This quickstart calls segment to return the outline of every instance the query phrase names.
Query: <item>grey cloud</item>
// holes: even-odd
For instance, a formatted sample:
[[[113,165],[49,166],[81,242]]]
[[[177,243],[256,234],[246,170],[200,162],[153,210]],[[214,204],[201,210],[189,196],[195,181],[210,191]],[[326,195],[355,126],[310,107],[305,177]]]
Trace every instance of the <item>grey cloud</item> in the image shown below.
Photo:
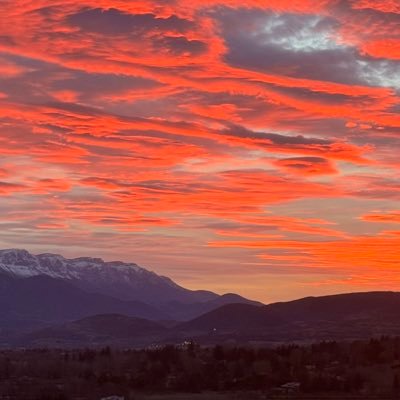
[[[282,159],[282,161],[299,161],[317,163],[326,163],[327,161],[327,160],[321,157],[316,157],[308,156],[310,157],[304,156],[306,157],[293,157]]]
[[[185,53],[189,53],[192,55],[198,55],[203,53],[207,50],[207,46],[204,42],[197,40],[190,40],[183,36],[175,37],[165,36],[155,41],[155,45],[163,49],[167,49],[170,52],[177,55]]]
[[[182,33],[188,30],[192,26],[191,22],[173,15],[167,18],[161,18],[157,17],[153,14],[127,14],[115,9],[104,10],[99,8],[94,9],[87,9],[75,14],[71,15],[67,18],[67,22],[72,25],[76,26],[85,31],[103,34],[119,35],[132,33],[145,30],[155,30],[159,31],[169,30]]]
[[[226,61],[234,66],[258,71],[295,77],[328,81],[347,84],[357,84],[375,86],[395,86],[400,83],[395,77],[398,70],[398,63],[390,61],[385,61],[361,54],[357,48],[335,42],[333,38],[338,22],[331,18],[317,17],[313,15],[278,14],[245,9],[233,10],[222,9],[214,13],[219,23],[228,48],[226,56]]]
[[[52,101],[52,93],[58,91],[69,90],[77,93],[81,100],[85,100],[93,97],[97,98],[102,95],[117,94],[130,90],[152,89],[161,86],[159,82],[146,78],[107,73],[90,73],[82,71],[73,70],[54,64],[23,57],[6,55],[5,58],[26,69],[26,72],[16,77],[4,79],[0,78],[0,90],[8,95],[10,99],[24,103],[48,103]]]
[[[154,80],[137,77],[133,77],[113,74],[107,74],[79,72],[74,72],[69,79],[59,80],[53,84],[53,88],[61,90],[68,89],[73,90],[78,92],[82,92],[86,95],[92,95],[104,93],[119,93],[131,89],[149,89],[161,85]]]
[[[325,145],[329,145],[331,141],[316,138],[306,137],[302,135],[291,136],[273,133],[260,132],[252,131],[242,126],[236,125],[231,125],[229,129],[222,133],[229,134],[235,136],[246,137],[256,139],[266,139],[271,141],[275,144],[280,145],[307,145],[314,144]]]

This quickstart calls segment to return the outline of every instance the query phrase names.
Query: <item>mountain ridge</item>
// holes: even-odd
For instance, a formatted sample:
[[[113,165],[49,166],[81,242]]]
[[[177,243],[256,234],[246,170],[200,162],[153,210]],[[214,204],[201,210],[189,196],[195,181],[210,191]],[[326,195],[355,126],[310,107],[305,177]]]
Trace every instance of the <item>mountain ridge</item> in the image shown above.
[[[232,345],[254,344],[277,345],[285,343],[307,343],[324,340],[330,341],[367,339],[373,337],[400,335],[400,292],[378,291],[370,292],[349,293],[316,297],[308,297],[287,302],[272,303],[265,306],[256,306],[238,303],[225,305],[191,320],[169,327],[161,322],[116,315],[86,317],[83,322],[77,321],[35,332],[29,336],[21,336],[20,342],[29,346],[42,345],[70,346],[73,342],[85,345],[147,346],[151,345],[178,344],[191,340],[204,345],[211,345],[228,343]]]
[[[101,291],[105,294],[114,295],[125,300],[147,300],[151,303],[154,299],[150,287],[159,291],[163,291],[164,301],[179,301],[183,302],[206,301],[217,298],[217,294],[207,291],[192,291],[177,284],[171,279],[139,266],[135,263],[128,263],[120,261],[105,261],[100,258],[88,257],[66,258],[59,254],[45,253],[34,255],[23,249],[5,249],[0,251],[0,271],[16,278],[22,278],[40,275],[47,275],[51,277],[70,281],[88,290]]]
[[[210,291],[200,290],[189,290],[177,284],[171,279],[148,270],[134,263],[128,263],[120,261],[105,261],[101,258],[87,257],[67,258],[59,254],[45,253],[34,255],[23,249],[2,249],[0,253],[0,276],[6,277],[17,280],[22,280],[40,276],[44,276],[70,284],[88,293],[96,293],[126,302],[140,302],[155,310],[154,319],[159,318],[162,313],[165,319],[188,320],[228,302],[244,302],[254,304],[261,304],[234,294],[219,295]],[[0,290],[3,284],[0,278]],[[50,288],[54,283],[49,282]]]
[[[235,337],[248,336],[262,340],[276,340],[280,338],[285,341],[298,340],[354,338],[378,335],[400,334],[400,292],[386,291],[348,293],[322,296],[311,296],[286,302],[279,302],[257,307],[244,304],[228,304],[186,322],[181,323],[176,329],[180,332],[190,336],[213,336],[214,340],[218,337]]]

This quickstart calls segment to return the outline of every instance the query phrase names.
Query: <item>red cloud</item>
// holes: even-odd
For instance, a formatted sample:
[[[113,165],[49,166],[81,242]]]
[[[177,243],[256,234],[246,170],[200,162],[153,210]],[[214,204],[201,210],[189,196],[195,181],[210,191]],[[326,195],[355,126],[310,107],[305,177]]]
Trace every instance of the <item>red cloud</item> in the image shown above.
[[[338,172],[333,165],[326,160],[322,158],[316,157],[292,157],[294,158],[280,159],[275,162],[276,165],[291,173],[302,175],[319,175],[334,174]]]
[[[46,0],[31,1],[3,1],[2,16],[7,23],[0,26],[0,179],[3,242],[36,248],[66,246],[130,258],[125,249],[133,249],[145,264],[156,263],[167,274],[184,270],[190,252],[190,265],[197,264],[202,280],[236,267],[237,282],[253,288],[260,283],[249,275],[250,265],[257,265],[257,273],[271,274],[271,265],[290,274],[295,267],[308,277],[311,270],[331,275],[329,286],[341,285],[347,276],[356,276],[360,285],[379,278],[377,271],[385,270],[385,285],[397,272],[394,266],[398,261],[398,232],[387,230],[388,223],[398,223],[398,211],[373,211],[396,209],[399,196],[399,102],[397,77],[399,70],[398,1],[275,0],[181,1],[170,2],[110,0],[59,1],[55,5]],[[226,27],[229,14],[235,22]],[[159,255],[150,250],[160,245]]]
[[[367,42],[362,46],[362,50],[365,54],[370,55],[373,57],[393,59],[400,60],[400,38],[394,39],[383,39]]]

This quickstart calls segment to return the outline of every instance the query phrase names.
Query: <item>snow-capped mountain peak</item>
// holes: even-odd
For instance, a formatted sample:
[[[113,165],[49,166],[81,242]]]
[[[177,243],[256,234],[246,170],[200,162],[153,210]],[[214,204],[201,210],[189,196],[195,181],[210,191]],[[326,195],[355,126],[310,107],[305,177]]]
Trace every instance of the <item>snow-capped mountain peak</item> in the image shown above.
[[[158,277],[155,273],[146,270],[133,263],[126,263],[119,261],[115,261],[107,262],[100,258],[82,257],[68,259],[58,254],[46,253],[34,255],[23,249],[6,249],[0,251],[0,271],[6,272],[16,277],[23,277],[41,275],[47,275],[54,278],[65,279],[79,279],[84,277],[89,272],[97,272],[98,274],[107,275],[114,273],[118,275],[122,273],[129,275],[138,274],[142,274],[154,277]]]
[[[134,263],[127,263],[119,261],[105,261],[101,258],[81,257],[69,259],[57,254],[47,253],[34,255],[25,250],[19,249],[0,250],[0,273],[17,278],[26,278],[44,274],[52,278],[66,280],[86,290],[114,296],[126,300],[139,300],[154,304],[175,301],[191,302],[202,300],[198,298],[204,296],[206,300],[217,295],[207,292],[193,292],[178,285],[170,279],[143,268]]]

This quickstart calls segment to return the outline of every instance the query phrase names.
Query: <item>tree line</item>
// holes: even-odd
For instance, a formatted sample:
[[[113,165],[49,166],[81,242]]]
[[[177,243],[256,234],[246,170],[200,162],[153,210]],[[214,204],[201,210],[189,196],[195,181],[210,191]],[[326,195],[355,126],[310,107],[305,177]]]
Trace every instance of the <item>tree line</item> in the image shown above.
[[[307,394],[340,394],[366,396],[381,396],[400,397],[400,338],[382,337],[365,341],[341,342],[332,341],[300,346],[295,344],[270,347],[219,345],[212,347],[202,347],[191,341],[179,346],[169,345],[161,347],[141,349],[113,349],[109,348],[68,350],[58,349],[25,349],[0,351],[0,398],[34,400],[98,399],[110,395],[120,395],[133,400],[138,393],[161,393],[213,391],[218,392],[255,392],[278,397],[284,394],[294,397]],[[283,389],[288,382],[297,385],[298,391],[285,393]]]

